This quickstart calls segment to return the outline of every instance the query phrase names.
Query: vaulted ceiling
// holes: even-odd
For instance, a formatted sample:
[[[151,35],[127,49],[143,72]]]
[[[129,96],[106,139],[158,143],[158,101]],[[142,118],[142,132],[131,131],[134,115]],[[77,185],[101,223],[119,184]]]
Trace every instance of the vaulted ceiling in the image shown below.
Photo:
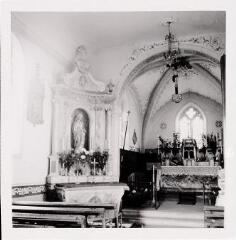
[[[129,58],[135,51],[137,46],[141,46],[148,42],[158,42],[163,41],[168,29],[163,23],[171,19],[175,21],[172,30],[178,39],[188,38],[188,37],[207,34],[225,34],[225,12],[205,12],[200,12],[105,12],[85,13],[80,12],[66,13],[13,13],[13,23],[17,22],[30,33],[35,33],[41,42],[45,42],[44,46],[50,48],[68,62],[72,61],[75,49],[82,44],[86,46],[89,51],[93,56],[93,66],[95,77],[102,81],[106,81],[110,78],[116,81],[116,75],[119,75],[121,68],[126,63],[124,60]],[[154,90],[157,85],[161,80],[166,70],[164,67],[165,63],[160,61],[160,64],[149,64],[145,71],[141,72],[130,82],[129,86],[135,93],[136,97],[140,104],[140,108],[144,116],[151,99],[153,107],[150,114],[154,114],[158,109],[171,99],[171,97],[174,92],[174,86],[170,76],[165,76],[165,81],[159,86],[155,97],[150,98]],[[220,73],[219,63],[197,57],[194,52],[190,54],[193,62],[193,72],[186,77],[182,75],[179,80],[179,93],[194,92],[210,98],[221,104]]]

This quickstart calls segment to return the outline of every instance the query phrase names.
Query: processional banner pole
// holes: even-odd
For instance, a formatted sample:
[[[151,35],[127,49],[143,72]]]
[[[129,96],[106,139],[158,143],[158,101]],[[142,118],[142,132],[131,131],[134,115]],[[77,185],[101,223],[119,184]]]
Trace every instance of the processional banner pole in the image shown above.
[[[129,109],[127,113],[127,118],[125,132],[124,139],[123,148],[122,148],[124,151],[125,145],[127,132],[128,126],[128,120],[130,112]],[[121,162],[123,162],[123,151],[121,157]]]

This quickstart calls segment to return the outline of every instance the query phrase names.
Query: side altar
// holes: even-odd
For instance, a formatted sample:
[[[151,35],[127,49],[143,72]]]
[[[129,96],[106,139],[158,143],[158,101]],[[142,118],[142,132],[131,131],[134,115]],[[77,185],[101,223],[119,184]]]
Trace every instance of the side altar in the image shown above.
[[[119,182],[119,112],[113,91],[114,86],[111,82],[107,83],[98,80],[92,75],[87,55],[87,49],[83,46],[79,46],[75,51],[74,66],[72,72],[63,74],[52,87],[52,97],[51,138],[51,153],[49,157],[50,163],[49,172],[47,178],[47,184],[52,189],[56,184],[77,183],[75,184],[84,183],[94,184],[98,182]]]

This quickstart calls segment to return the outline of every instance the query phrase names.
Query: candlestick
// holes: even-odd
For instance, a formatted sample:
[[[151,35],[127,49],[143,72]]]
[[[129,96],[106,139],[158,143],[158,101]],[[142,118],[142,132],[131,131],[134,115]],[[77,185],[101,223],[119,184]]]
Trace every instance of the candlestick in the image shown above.
[[[93,161],[94,167],[94,177],[95,175],[95,163],[96,161],[94,157],[94,163]]]

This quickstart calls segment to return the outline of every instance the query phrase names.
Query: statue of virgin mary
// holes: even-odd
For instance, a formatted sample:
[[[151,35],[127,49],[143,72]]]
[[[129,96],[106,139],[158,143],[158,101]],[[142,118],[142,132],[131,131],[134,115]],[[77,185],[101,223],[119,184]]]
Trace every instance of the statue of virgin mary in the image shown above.
[[[74,148],[76,152],[80,152],[85,146],[86,134],[85,121],[84,117],[82,113],[79,113],[74,120],[72,128],[72,135],[74,144]]]

